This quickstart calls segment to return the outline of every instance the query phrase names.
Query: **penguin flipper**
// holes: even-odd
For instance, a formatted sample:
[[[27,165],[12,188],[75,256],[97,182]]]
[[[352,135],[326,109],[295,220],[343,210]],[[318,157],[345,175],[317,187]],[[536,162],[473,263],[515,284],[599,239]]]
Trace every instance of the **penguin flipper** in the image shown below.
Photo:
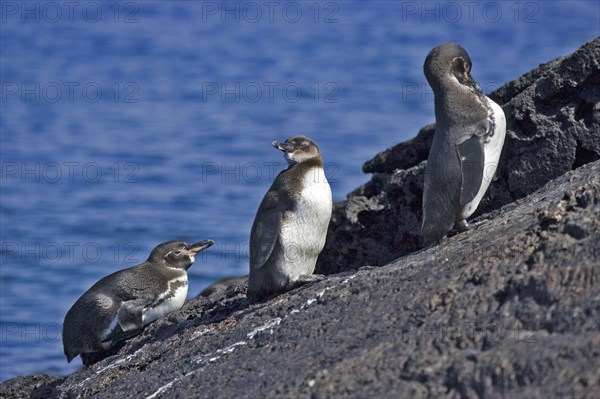
[[[130,331],[144,328],[143,327],[143,318],[142,320],[143,311],[146,305],[145,301],[137,300],[132,300],[123,302],[117,313],[117,319],[120,326],[123,331]]]
[[[462,143],[458,145],[458,151],[460,159],[462,181],[460,201],[461,207],[469,203],[475,198],[479,191],[482,183],[485,165],[485,158],[484,145],[481,136],[474,135]]]
[[[285,210],[277,203],[281,203],[275,197],[274,193],[268,192],[260,206],[256,217],[251,231],[250,248],[250,269],[257,269],[263,266],[269,259],[274,249],[278,239]]]

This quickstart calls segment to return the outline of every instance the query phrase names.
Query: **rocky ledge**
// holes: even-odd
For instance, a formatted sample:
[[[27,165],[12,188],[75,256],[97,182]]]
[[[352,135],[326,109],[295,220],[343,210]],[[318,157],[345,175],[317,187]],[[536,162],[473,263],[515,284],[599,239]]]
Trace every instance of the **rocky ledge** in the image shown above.
[[[116,354],[66,377],[39,375],[15,378],[0,385],[0,397],[66,398],[269,397],[596,397],[600,386],[600,93],[600,38],[570,55],[544,65],[497,90],[492,96],[504,107],[510,129],[497,177],[483,203],[475,227],[428,249],[416,251],[423,167],[434,126],[424,127],[416,138],[383,152],[365,165],[365,171],[374,173],[372,180],[335,206],[327,246],[318,267],[329,278],[260,303],[248,304],[244,286],[235,285],[222,292],[188,301],[182,310],[149,325],[141,335],[126,342]]]

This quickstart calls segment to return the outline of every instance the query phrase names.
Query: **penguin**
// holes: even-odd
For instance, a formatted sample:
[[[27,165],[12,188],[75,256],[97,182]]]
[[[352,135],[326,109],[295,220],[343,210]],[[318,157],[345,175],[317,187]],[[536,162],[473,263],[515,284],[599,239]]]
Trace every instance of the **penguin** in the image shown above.
[[[424,73],[434,93],[436,123],[434,136],[425,171],[423,199],[423,216],[421,232],[423,246],[429,246],[438,242],[454,227],[459,231],[464,231],[469,228],[466,219],[474,213],[494,177],[504,143],[506,132],[506,119],[501,107],[482,93],[470,74],[472,63],[468,53],[457,43],[447,43],[436,47],[431,50],[424,63]]]
[[[200,292],[199,296],[208,297],[216,293],[221,293],[227,290],[231,286],[238,285],[242,285],[247,284],[248,276],[229,276],[221,279],[212,284]]]
[[[248,286],[248,299],[252,301],[277,293],[289,290],[308,282],[320,280],[325,276],[313,275],[317,259],[324,246],[332,210],[332,192],[325,175],[321,153],[314,141],[305,136],[300,135],[289,138],[283,143],[273,141],[272,146],[281,150],[288,164],[288,168],[280,172],[265,195],[258,209],[251,229],[250,242],[250,268]]]
[[[98,281],[76,301],[66,314],[63,326],[63,338],[64,352],[69,363],[76,355],[81,355],[82,361],[86,366],[86,355],[106,351],[122,340],[135,336],[148,324],[182,307],[186,299],[188,288],[187,270],[195,260],[195,255],[214,244],[213,240],[206,240],[190,245],[181,241],[171,241],[160,244],[153,249],[148,259],[144,263],[111,274]]]

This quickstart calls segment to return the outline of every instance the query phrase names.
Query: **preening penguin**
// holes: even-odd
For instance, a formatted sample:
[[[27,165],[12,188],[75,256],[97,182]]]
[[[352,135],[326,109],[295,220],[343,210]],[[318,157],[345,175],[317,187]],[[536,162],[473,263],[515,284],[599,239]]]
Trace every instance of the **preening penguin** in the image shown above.
[[[188,288],[187,270],[195,260],[196,254],[212,245],[213,240],[206,240],[190,245],[181,241],[171,241],[163,243],[154,248],[149,257],[144,263],[116,272],[101,279],[79,298],[66,314],[63,327],[63,339],[64,351],[68,362],[81,353],[83,362],[87,365],[84,355],[108,350],[116,343],[138,334],[144,326],[182,307],[186,299]]]
[[[425,172],[423,200],[423,219],[421,232],[424,245],[430,245],[440,241],[454,225],[461,231],[467,228],[466,219],[474,213],[493,179],[504,143],[506,128],[505,116],[501,107],[483,94],[470,75],[472,63],[470,57],[462,47],[454,43],[449,43],[438,46],[431,50],[424,63],[424,73],[434,93],[435,101],[436,129]]]
[[[250,239],[250,269],[248,285],[248,296],[252,301],[277,292],[288,290],[302,284],[317,279],[312,275],[318,257],[324,246],[332,209],[332,192],[326,179],[320,150],[312,140],[304,136],[295,136],[282,143],[275,141],[271,144],[283,152],[289,166],[278,175],[261,202],[252,227]]]

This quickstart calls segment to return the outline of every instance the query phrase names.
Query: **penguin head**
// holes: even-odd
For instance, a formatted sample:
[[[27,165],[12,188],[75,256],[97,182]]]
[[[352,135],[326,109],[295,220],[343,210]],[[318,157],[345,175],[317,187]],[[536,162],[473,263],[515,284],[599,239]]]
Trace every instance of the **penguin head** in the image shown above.
[[[181,241],[171,241],[163,243],[154,248],[149,257],[148,262],[162,266],[186,270],[194,263],[196,254],[214,244],[213,240],[206,240],[191,244]]]
[[[283,152],[285,158],[289,165],[293,165],[313,158],[320,158],[321,156],[320,151],[316,144],[309,138],[303,135],[299,135],[287,139],[286,141],[282,143],[275,141],[272,142],[273,147],[277,148]]]
[[[460,84],[476,91],[480,91],[478,86],[471,76],[470,72],[472,65],[471,59],[465,49],[455,43],[446,43],[433,48],[428,55],[424,64],[424,73],[432,89],[436,92],[445,87],[447,87],[448,79],[456,79]]]

